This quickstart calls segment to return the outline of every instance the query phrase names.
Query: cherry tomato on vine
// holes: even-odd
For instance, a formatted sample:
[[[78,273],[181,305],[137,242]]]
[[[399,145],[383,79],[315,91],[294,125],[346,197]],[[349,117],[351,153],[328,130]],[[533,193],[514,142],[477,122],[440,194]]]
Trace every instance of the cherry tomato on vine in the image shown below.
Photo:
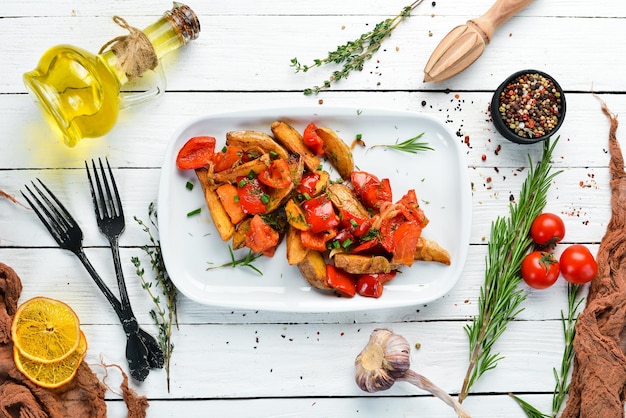
[[[531,226],[530,234],[534,242],[542,247],[553,248],[564,238],[565,232],[565,227],[564,223],[560,217],[552,213],[543,213],[536,217]]]
[[[529,286],[536,289],[544,289],[553,285],[557,280],[560,274],[559,263],[551,252],[535,251],[528,254],[523,260],[521,266],[521,274],[523,279],[526,283]]]
[[[566,248],[560,256],[560,268],[562,276],[569,282],[575,284],[583,284],[592,280],[596,276],[598,269],[597,261],[586,246],[579,244],[575,244]]]

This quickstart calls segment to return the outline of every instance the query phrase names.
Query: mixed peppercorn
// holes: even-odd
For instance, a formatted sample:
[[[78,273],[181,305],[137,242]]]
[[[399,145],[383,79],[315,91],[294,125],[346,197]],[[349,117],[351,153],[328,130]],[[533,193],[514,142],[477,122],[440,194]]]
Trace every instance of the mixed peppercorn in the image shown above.
[[[552,79],[539,73],[526,73],[518,76],[505,86],[500,94],[498,104],[498,110],[506,127],[519,137],[531,139],[542,137],[549,134],[558,126],[559,120],[562,116],[562,96],[560,90]]]

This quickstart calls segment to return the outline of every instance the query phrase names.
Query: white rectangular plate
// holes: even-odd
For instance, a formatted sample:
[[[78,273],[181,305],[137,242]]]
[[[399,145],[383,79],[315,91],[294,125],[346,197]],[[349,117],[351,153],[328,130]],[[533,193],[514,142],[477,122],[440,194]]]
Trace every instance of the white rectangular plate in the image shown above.
[[[203,117],[181,127],[174,135],[167,148],[161,174],[158,200],[159,230],[164,261],[172,280],[180,291],[189,298],[203,304],[233,308],[276,311],[309,312],[351,311],[412,306],[432,301],[446,294],[456,283],[463,269],[469,243],[471,216],[471,190],[459,139],[440,123],[431,117],[417,113],[372,109],[321,107],[253,110]],[[348,145],[360,134],[367,147],[357,146],[353,151],[356,168],[390,180],[395,201],[413,187],[430,223],[423,231],[423,236],[435,240],[450,252],[452,262],[450,266],[437,263],[417,262],[410,268],[406,268],[384,287],[384,294],[377,299],[363,297],[343,298],[310,287],[296,267],[287,264],[283,242],[272,258],[262,257],[253,262],[263,275],[244,267],[226,267],[207,270],[209,266],[223,265],[231,260],[227,243],[222,241],[212,223],[199,183],[192,170],[181,171],[176,168],[175,159],[180,148],[191,137],[201,135],[214,136],[217,140],[216,149],[221,149],[228,131],[246,129],[259,130],[271,134],[270,125],[274,120],[283,120],[301,131],[310,122],[333,129]],[[393,144],[413,137],[423,132],[424,136],[419,140],[427,142],[434,150],[412,154],[373,145]],[[186,213],[202,207],[201,214],[188,217]],[[236,259],[246,257],[246,249],[235,252]],[[188,180],[196,185],[191,191],[185,187]]]

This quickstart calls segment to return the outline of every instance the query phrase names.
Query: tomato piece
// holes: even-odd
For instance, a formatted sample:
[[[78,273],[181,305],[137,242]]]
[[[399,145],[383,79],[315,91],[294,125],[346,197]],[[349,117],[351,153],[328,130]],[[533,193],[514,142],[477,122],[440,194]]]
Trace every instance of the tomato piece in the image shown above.
[[[305,200],[315,195],[317,184],[320,179],[320,175],[316,173],[312,172],[306,172],[302,177],[301,181],[296,187],[296,192],[301,195]]]
[[[327,284],[337,292],[340,296],[347,297],[353,297],[356,293],[356,283],[355,276],[342,270],[337,268],[333,265],[327,263],[326,268],[326,278]]]
[[[393,254],[393,262],[411,266],[414,262],[417,245],[423,228],[414,221],[407,221],[400,224],[393,233],[393,250],[391,251]]]
[[[383,285],[377,277],[370,275],[364,275],[359,277],[356,286],[356,291],[359,295],[367,297],[378,298],[382,296],[383,292]]]
[[[357,195],[365,206],[374,209],[379,209],[383,202],[392,202],[392,193],[389,180],[387,179],[379,180],[375,175],[364,172],[355,171],[351,173],[351,182]]]
[[[339,225],[339,217],[335,214],[333,204],[326,195],[321,195],[314,198],[307,200],[302,203],[302,208],[304,211],[306,220],[310,227],[310,232],[320,232],[328,230]]]
[[[536,289],[544,289],[550,287],[557,281],[560,272],[559,263],[553,254],[551,253],[540,251],[533,251],[526,256],[522,261],[521,268],[521,274],[523,279],[526,283],[529,286]]]
[[[400,207],[404,216],[405,216],[407,220],[412,220],[416,222],[422,226],[422,228],[426,226],[429,222],[422,209],[420,208],[418,200],[414,189],[410,189],[399,201]]]
[[[288,163],[282,159],[272,160],[268,168],[260,173],[258,178],[263,184],[276,189],[283,189],[288,187],[293,182]]]
[[[384,284],[390,281],[397,275],[397,271],[391,271],[387,273],[375,273],[362,275],[361,277],[366,276],[372,276],[376,278],[383,284]]]
[[[225,147],[224,151],[221,151],[215,154],[213,158],[214,167],[214,171],[218,172],[235,167],[237,165],[242,161],[243,151],[240,147],[230,145]]]
[[[548,248],[554,248],[558,242],[559,242],[565,237],[565,226],[563,221],[559,216],[552,213],[545,212],[537,216],[531,225],[530,234],[534,242],[540,246]]]
[[[208,165],[211,161],[214,155],[216,139],[214,137],[206,136],[197,136],[189,139],[178,152],[176,160],[177,167],[182,170],[202,168]]]
[[[340,227],[349,230],[355,237],[359,237],[364,235],[370,228],[372,224],[372,219],[370,218],[362,217],[344,209],[340,209],[339,217],[340,221]]]
[[[306,146],[318,156],[324,156],[323,141],[316,132],[317,126],[313,123],[309,123],[306,127],[303,133],[303,141]]]
[[[272,227],[265,223],[261,216],[257,215],[254,215],[251,220],[248,230],[245,237],[245,242],[246,246],[256,253],[273,254],[271,250],[275,248],[279,241],[279,234]]]
[[[397,271],[392,271],[388,273],[377,273],[360,275],[357,282],[356,287],[357,294],[367,297],[379,298],[383,292],[383,285],[395,277]]]
[[[269,198],[265,190],[264,186],[257,178],[239,177],[237,180],[237,194],[239,198],[239,201],[243,210],[247,214],[261,214],[266,212]]]
[[[300,231],[300,238],[303,246],[307,248],[323,252],[327,250],[327,242],[334,238],[337,234],[337,230],[333,228],[334,229],[327,230],[320,232],[315,233],[310,230]]]
[[[360,244],[353,248],[351,252],[355,254],[374,252],[373,250],[383,250],[377,238],[373,238],[362,242]]]
[[[565,249],[559,258],[561,273],[568,282],[575,284],[583,284],[588,282],[595,278],[598,270],[598,266],[594,257],[586,246],[579,244],[573,244]]]

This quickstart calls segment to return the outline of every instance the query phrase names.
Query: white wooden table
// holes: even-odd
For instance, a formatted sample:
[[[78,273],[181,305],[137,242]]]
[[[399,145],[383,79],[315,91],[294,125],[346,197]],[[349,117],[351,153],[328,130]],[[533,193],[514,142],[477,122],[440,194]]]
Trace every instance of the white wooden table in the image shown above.
[[[25,92],[21,74],[32,69],[46,48],[65,42],[95,52],[108,40],[123,33],[110,19],[116,13],[142,29],[172,5],[138,0],[124,2],[27,0],[0,4],[0,132],[0,189],[19,197],[24,185],[38,176],[65,202],[84,228],[88,256],[112,287],[115,281],[109,250],[95,224],[82,161],[105,155],[114,167],[128,219],[120,250],[132,303],[142,325],[155,332],[148,313],[152,303],[136,278],[131,256],[140,256],[147,237],[132,220],[132,214],[147,220],[148,204],[156,201],[163,154],[173,132],[190,119],[220,111],[289,106],[347,106],[407,110],[432,115],[458,135],[463,147],[474,196],[470,251],[460,281],[447,295],[431,303],[399,309],[316,314],[237,310],[200,305],[181,295],[178,306],[180,328],[175,332],[170,394],[166,390],[164,371],[152,371],[147,380],[132,387],[149,398],[148,416],[281,417],[453,417],[453,411],[430,395],[404,383],[370,396],[354,385],[354,359],[375,327],[388,327],[422,347],[412,353],[412,367],[452,394],[458,394],[468,362],[468,342],[464,327],[477,312],[477,298],[484,279],[484,262],[490,224],[497,216],[508,214],[509,195],[518,195],[529,153],[534,161],[541,155],[541,145],[521,146],[506,141],[492,128],[487,109],[494,89],[509,74],[528,67],[552,74],[567,92],[567,115],[554,156],[554,167],[563,171],[552,184],[546,209],[562,215],[567,227],[566,243],[586,243],[595,253],[609,219],[608,122],[592,92],[596,92],[614,113],[625,113],[626,7],[620,0],[598,2],[536,1],[501,27],[481,58],[464,73],[439,84],[424,84],[422,71],[431,52],[448,30],[487,11],[492,1],[424,1],[362,69],[320,96],[304,96],[301,91],[329,77],[329,68],[296,75],[289,64],[293,56],[307,62],[373,28],[376,23],[399,12],[409,1],[215,1],[189,3],[199,16],[203,28],[199,38],[163,62],[169,85],[163,97],[122,114],[116,127],[104,138],[85,140],[71,149],[54,137]],[[16,269],[24,284],[22,301],[39,294],[63,300],[77,311],[90,344],[86,361],[97,371],[100,361],[126,366],[123,350],[124,336],[113,312],[72,253],[59,249],[31,211],[0,199],[0,260]],[[521,313],[493,347],[506,358],[481,378],[464,404],[475,417],[520,417],[525,416],[508,394],[514,392],[548,413],[554,384],[552,368],[560,365],[563,341],[559,312],[566,307],[566,286],[562,280],[546,291],[529,291]],[[124,404],[116,393],[107,393],[110,417],[125,416]]]

